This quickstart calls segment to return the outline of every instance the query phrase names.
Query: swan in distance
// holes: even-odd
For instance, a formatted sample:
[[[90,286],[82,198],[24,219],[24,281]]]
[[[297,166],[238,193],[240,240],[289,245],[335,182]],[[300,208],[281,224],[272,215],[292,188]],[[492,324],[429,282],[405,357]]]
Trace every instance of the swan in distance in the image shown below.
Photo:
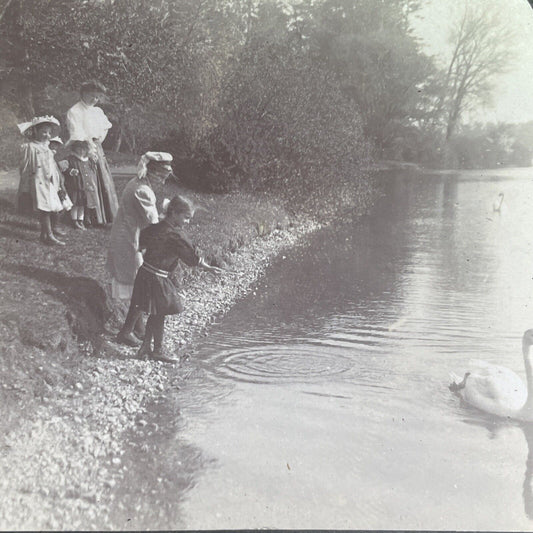
[[[504,194],[505,193],[501,192],[497,195],[499,196],[494,200],[493,205],[493,211],[496,212],[501,213],[503,209]]]
[[[449,387],[451,391],[456,393],[468,404],[492,415],[526,421],[533,421],[533,356],[530,349],[533,342],[533,329],[529,329],[523,334],[522,344],[527,383],[526,385],[517,374],[505,367],[478,360],[471,361],[470,366],[461,381],[456,374],[452,376],[454,380]]]

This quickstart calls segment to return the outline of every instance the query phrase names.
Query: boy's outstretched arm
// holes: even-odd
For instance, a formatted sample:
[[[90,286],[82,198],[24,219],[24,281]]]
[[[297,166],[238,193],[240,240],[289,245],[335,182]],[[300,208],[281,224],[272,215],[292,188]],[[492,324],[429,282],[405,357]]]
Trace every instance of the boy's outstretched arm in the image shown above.
[[[204,258],[200,258],[200,260],[197,266],[207,271],[216,272],[220,273],[225,271],[225,269],[211,265],[207,264]]]

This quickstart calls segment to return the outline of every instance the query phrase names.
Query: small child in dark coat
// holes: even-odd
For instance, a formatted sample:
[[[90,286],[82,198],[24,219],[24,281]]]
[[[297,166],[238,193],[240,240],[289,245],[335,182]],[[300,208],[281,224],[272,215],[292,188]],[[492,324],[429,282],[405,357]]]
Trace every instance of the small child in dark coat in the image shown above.
[[[74,227],[81,230],[87,229],[84,224],[85,214],[90,216],[91,211],[99,209],[96,167],[93,161],[88,157],[89,151],[89,144],[85,141],[74,141],[70,144],[71,152],[68,158],[68,167],[65,173],[65,184],[67,192],[73,204],[73,206],[70,212]]]

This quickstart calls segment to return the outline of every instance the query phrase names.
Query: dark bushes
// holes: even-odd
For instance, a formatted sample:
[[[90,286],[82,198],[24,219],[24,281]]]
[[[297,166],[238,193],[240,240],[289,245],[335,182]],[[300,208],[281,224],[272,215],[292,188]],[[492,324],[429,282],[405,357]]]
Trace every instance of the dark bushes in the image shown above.
[[[355,182],[361,178],[361,167],[369,165],[370,149],[363,136],[361,116],[342,94],[334,75],[310,57],[287,37],[280,42],[257,38],[248,43],[243,49],[223,85],[216,125],[211,132],[197,143],[193,155],[180,167],[187,176],[198,175],[196,184],[201,188],[213,191],[225,191],[240,187],[255,190],[274,192],[282,198],[303,202],[313,194],[323,195],[324,190]]]

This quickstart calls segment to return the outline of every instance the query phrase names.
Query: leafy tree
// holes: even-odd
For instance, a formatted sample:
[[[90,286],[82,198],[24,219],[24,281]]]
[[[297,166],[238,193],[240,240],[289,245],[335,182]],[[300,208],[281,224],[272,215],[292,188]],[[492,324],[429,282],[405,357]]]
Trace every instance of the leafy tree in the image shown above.
[[[21,111],[29,115],[39,110],[34,98],[37,93],[42,101],[42,92],[50,85],[70,90],[77,89],[81,82],[89,78],[100,79],[109,89],[112,96],[111,112],[121,140],[123,135],[131,150],[142,150],[149,141],[145,126],[152,124],[163,131],[176,126],[176,120],[188,126],[192,139],[209,124],[209,111],[216,103],[217,70],[225,53],[226,35],[232,35],[222,23],[220,31],[214,31],[221,18],[218,2],[189,0],[171,1],[123,0],[105,1],[73,0],[13,0],[7,7],[1,26],[3,41],[11,44],[1,53],[4,63],[10,65],[10,76],[17,88],[24,88]]]
[[[209,170],[203,177],[214,186],[225,187],[232,181],[262,189],[290,191],[291,198],[304,198],[346,182],[354,184],[360,174],[359,169],[368,162],[368,144],[364,141],[361,116],[339,88],[336,76],[329,67],[312,56],[292,29],[293,16],[281,3],[269,2],[255,7],[246,30],[245,40],[224,80],[216,126],[202,145],[203,157],[209,164]]]
[[[396,139],[402,136],[404,128],[410,128],[423,119],[427,109],[422,99],[431,93],[432,86],[429,82],[435,73],[431,60],[421,52],[419,45],[410,28],[410,18],[420,7],[419,2],[408,0],[327,0],[318,3],[310,2],[303,16],[307,15],[307,23],[302,25],[304,34],[314,52],[336,72],[343,91],[354,102],[364,119],[364,131],[381,150],[392,151]]]
[[[359,170],[368,160],[368,146],[363,137],[361,115],[331,64],[319,56],[300,31],[302,19],[300,10],[280,1],[229,0],[9,0],[0,12],[1,41],[8,44],[0,50],[2,95],[18,107],[18,113],[26,117],[34,113],[51,112],[61,116],[77,98],[76,91],[81,82],[89,78],[100,79],[110,90],[110,101],[103,104],[114,125],[110,138],[116,150],[125,144],[131,151],[142,151],[153,146],[166,147],[184,160],[193,160],[206,170],[204,184],[226,188],[232,183],[247,184],[256,188],[299,191],[303,194],[324,189],[329,184],[344,182],[354,185]],[[314,9],[312,1],[306,6]]]

